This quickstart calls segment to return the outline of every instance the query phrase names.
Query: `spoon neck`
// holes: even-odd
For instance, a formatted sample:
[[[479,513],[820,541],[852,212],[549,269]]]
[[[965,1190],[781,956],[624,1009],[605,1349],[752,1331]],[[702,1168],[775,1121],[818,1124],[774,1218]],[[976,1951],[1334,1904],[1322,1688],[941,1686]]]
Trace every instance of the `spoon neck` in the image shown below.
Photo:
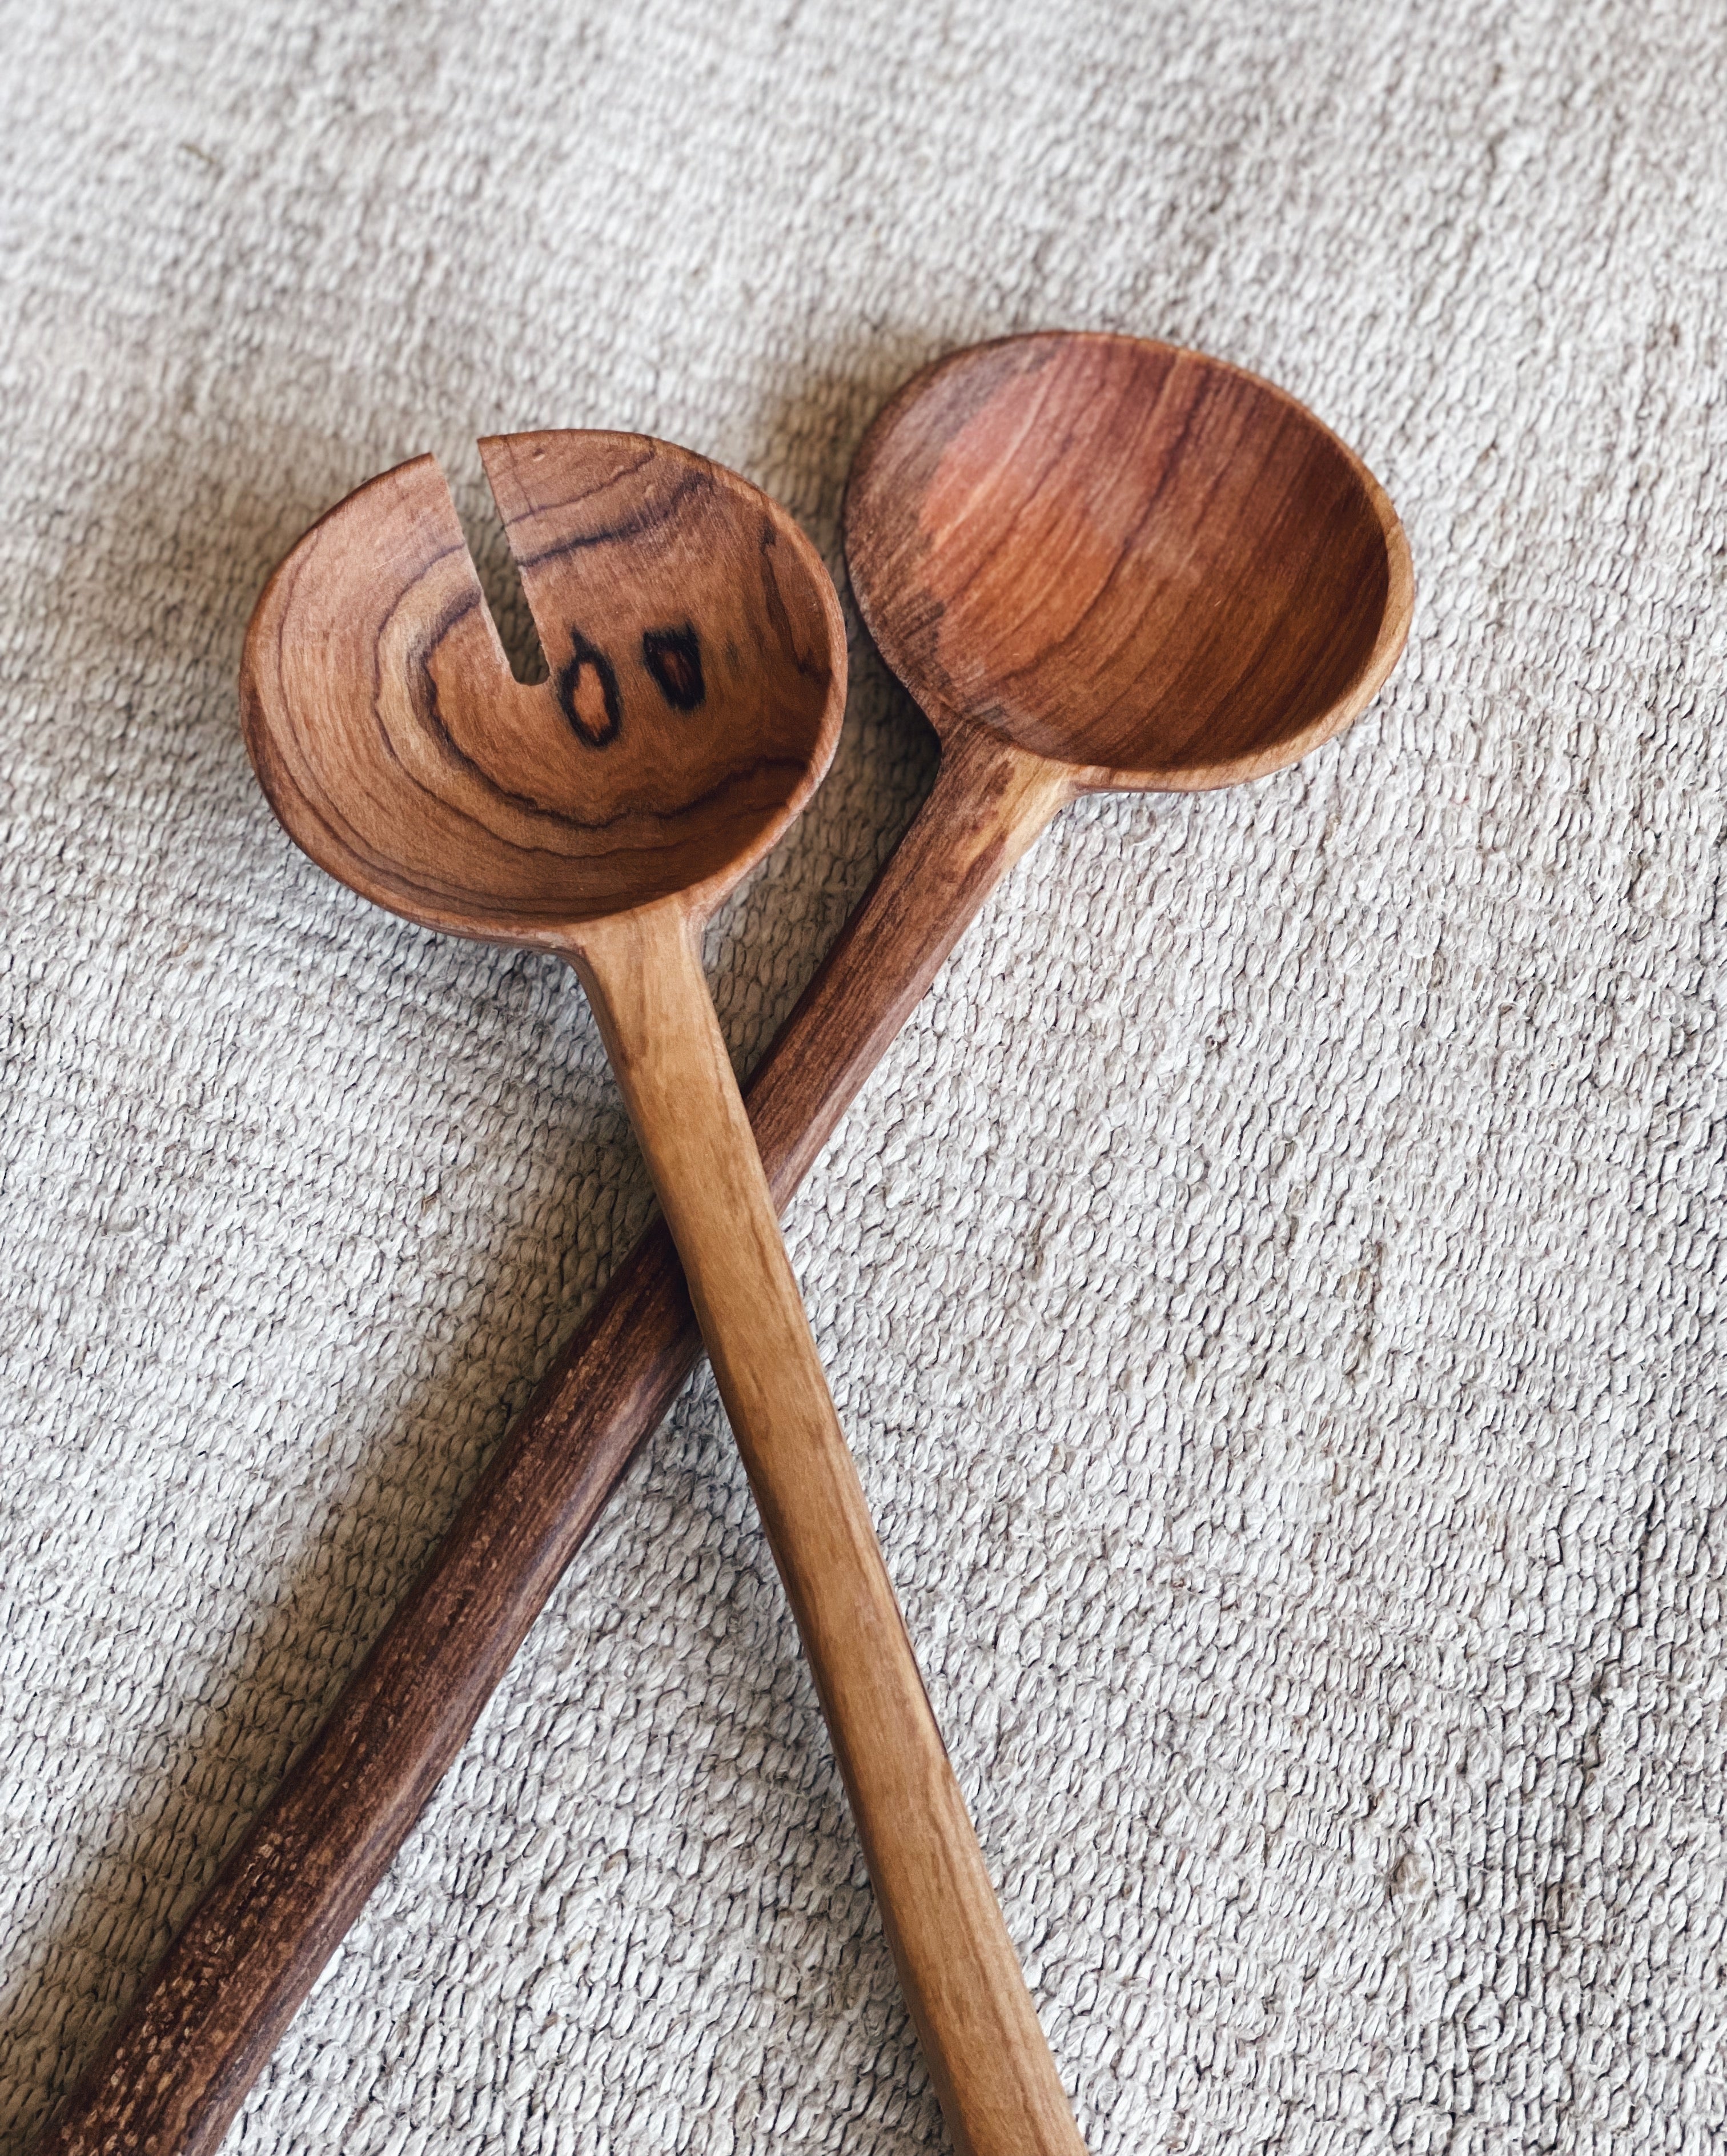
[[[656,1123],[664,1116],[668,1091],[691,1062],[729,1066],[701,970],[699,949],[700,922],[684,897],[675,896],[585,923],[559,946],[582,983],[633,1121],[638,1106]]]
[[[971,726],[957,722],[948,730],[935,785],[809,983],[750,1083],[746,1097],[776,1204],[787,1203],[968,926],[1002,879],[1073,793],[1066,770]]]
[[[976,723],[966,722],[951,728],[945,737],[940,768],[925,807],[946,825],[950,839],[967,828],[988,832],[995,854],[995,874],[1002,875],[1029,847],[1057,812],[1082,789],[1075,769],[1015,744]]]

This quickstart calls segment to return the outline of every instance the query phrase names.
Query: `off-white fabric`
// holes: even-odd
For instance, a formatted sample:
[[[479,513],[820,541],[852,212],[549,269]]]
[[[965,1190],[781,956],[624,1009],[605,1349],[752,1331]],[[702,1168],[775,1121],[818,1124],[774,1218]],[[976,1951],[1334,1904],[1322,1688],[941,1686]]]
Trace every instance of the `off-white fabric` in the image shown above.
[[[845,468],[869,415],[915,366],[956,344],[1042,325],[1103,326],[1171,338],[1289,386],[1364,453],[1398,504],[1421,595],[1407,657],[1368,716],[1306,767],[1232,795],[1071,810],[986,910],[810,1178],[790,1225],[793,1255],[940,1712],[1091,2152],[1706,2150],[1727,2136],[1723,822],[1727,822],[1727,18],[1716,3],[568,0],[523,7],[13,2],[0,20],[0,2144],[23,2147],[310,1730],[647,1210],[646,1183],[573,981],[540,960],[420,933],[366,906],[297,856],[271,823],[237,732],[235,676],[250,603],[274,561],[346,490],[435,449],[493,574],[477,434],[541,424],[653,431],[735,465],[801,515],[836,571]],[[639,1462],[238,2121],[228,2148],[286,2155],[840,2151],[898,2156],[941,2145],[811,1689],[711,1385],[705,1378]],[[801,828],[723,919],[710,971],[746,1065],[903,826],[934,767],[930,738],[860,635],[837,765]]]

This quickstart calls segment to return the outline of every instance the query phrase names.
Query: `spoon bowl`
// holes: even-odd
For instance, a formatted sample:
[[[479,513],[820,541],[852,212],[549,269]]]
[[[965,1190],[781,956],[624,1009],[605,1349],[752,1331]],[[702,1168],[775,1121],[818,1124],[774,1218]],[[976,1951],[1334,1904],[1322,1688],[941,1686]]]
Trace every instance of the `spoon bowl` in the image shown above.
[[[547,680],[527,686],[513,679],[441,471],[430,455],[405,464],[352,493],[305,536],[266,586],[248,636],[241,695],[247,747],[277,817],[314,860],[366,896],[425,926],[484,940],[558,947],[569,929],[683,892],[705,912],[769,849],[803,805],[830,762],[843,709],[845,634],[831,583],[816,552],[791,516],[736,475],[676,445],[623,433],[561,431],[488,439],[479,447],[550,669]]]
[[[1366,706],[1391,670],[1407,636],[1413,593],[1408,547],[1386,495],[1360,459],[1294,398],[1235,367],[1171,346],[1114,334],[1048,332],[975,346],[949,357],[909,382],[875,419],[854,464],[846,500],[846,540],[854,595],[876,644],[946,741],[965,722],[1073,770],[1075,788],[1211,788],[1279,770],[1340,730]]]

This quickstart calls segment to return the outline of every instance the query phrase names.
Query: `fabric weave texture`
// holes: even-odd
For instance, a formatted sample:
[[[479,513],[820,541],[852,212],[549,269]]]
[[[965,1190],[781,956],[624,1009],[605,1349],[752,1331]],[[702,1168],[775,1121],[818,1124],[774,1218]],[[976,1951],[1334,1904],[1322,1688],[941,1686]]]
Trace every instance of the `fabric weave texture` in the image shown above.
[[[1727,2143],[1727,1489],[1722,1362],[1727,619],[1727,25],[1715,6],[1245,0],[776,0],[73,8],[0,8],[0,2150],[22,2150],[377,1633],[545,1364],[648,1214],[647,1184],[577,986],[558,965],[423,934],[336,887],[277,831],[241,749],[234,685],[245,619],[269,569],[309,521],[362,479],[427,449],[443,462],[490,588],[507,592],[474,438],[552,424],[638,427],[729,462],[788,503],[836,570],[843,475],[870,415],[912,370],[954,345],[1033,326],[1120,328],[1208,350],[1287,385],[1363,454],[1405,518],[1419,587],[1408,654],[1371,712],[1299,769],[1227,795],[1094,801],[1066,812],[976,922],[822,1159],[789,1217],[788,1240],[936,1707],[1093,2154],[1714,2150]],[[789,1619],[706,1374],[643,1453],[410,1841],[260,2079],[226,2145],[249,2156],[917,2151],[944,2146]],[[836,769],[798,828],[715,925],[710,973],[740,1067],[756,1057],[930,783],[933,743],[852,618],[854,685]]]

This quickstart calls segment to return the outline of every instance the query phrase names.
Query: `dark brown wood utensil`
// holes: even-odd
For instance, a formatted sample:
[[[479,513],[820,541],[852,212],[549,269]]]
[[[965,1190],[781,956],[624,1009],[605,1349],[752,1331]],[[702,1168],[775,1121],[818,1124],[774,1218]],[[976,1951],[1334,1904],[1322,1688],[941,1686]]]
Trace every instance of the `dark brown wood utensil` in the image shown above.
[[[794,1009],[746,1091],[747,1106],[776,1203],[782,1208],[983,899],[1064,800],[1105,785],[1169,790],[1221,785],[1279,769],[1346,725],[1371,699],[1402,650],[1413,596],[1407,547],[1388,501],[1361,464],[1293,398],[1218,362],[1128,337],[1048,333],[961,352],[908,383],[877,420],[854,462],[845,520],[853,583],[867,623],[941,736],[935,788]],[[315,1976],[387,1866],[641,1441],[659,1424],[701,1347],[668,1231],[658,1222],[639,1240],[506,1438],[421,1578],[105,2045],[38,2152],[212,2150]]]

